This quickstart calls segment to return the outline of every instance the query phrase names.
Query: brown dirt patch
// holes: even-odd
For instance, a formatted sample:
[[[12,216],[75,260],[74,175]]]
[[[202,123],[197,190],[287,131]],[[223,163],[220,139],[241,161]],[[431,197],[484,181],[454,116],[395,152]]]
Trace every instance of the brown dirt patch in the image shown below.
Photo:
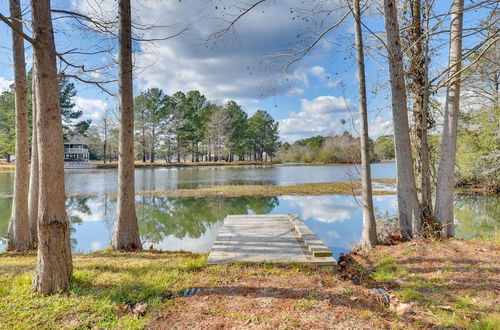
[[[203,271],[210,273],[206,281],[193,282],[193,287],[202,288],[202,293],[186,298],[177,298],[171,301],[164,314],[158,316],[150,328],[157,329],[172,328],[176,329],[189,328],[227,329],[232,328],[286,328],[291,327],[314,328],[371,329],[375,327],[387,327],[398,321],[391,316],[386,307],[373,292],[367,289],[339,279],[337,276],[314,267],[305,267],[297,271],[297,267],[277,266],[270,268],[257,265],[210,266]],[[225,269],[224,273],[215,278],[218,269]]]

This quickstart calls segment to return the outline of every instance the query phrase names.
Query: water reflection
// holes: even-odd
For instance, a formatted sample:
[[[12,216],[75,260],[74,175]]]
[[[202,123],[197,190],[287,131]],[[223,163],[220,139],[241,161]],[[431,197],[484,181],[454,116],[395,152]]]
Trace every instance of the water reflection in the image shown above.
[[[455,216],[458,220],[458,223],[456,227],[456,236],[460,238],[467,239],[478,237],[487,239],[497,236],[500,229],[500,197],[496,196],[464,195],[460,195],[455,197]]]
[[[336,256],[351,249],[359,240],[362,228],[362,215],[359,201],[351,196],[325,195],[323,196],[289,196],[261,198],[173,198],[162,196],[136,196],[136,203],[140,232],[145,248],[152,247],[163,250],[183,250],[197,252],[209,252],[225,216],[232,214],[243,214],[294,213],[301,217],[307,224],[326,243]],[[72,247],[74,252],[88,252],[107,248],[110,243],[115,218],[116,198],[105,194],[93,197],[69,197],[66,202],[68,215],[71,223],[71,231]],[[456,229],[457,237],[468,239],[475,237],[488,238],[498,234],[500,230],[500,196],[456,196]],[[394,195],[374,196],[374,203],[378,213],[394,214],[397,202]],[[6,236],[11,207],[11,199],[0,199],[0,237]],[[4,248],[5,242],[0,241],[0,249]]]

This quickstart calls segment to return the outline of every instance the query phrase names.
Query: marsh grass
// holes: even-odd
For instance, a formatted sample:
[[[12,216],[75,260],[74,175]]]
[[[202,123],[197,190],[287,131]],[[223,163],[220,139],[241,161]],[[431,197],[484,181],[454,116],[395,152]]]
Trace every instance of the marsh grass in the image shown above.
[[[291,185],[282,186],[268,185],[237,185],[217,186],[194,189],[180,189],[168,191],[144,191],[137,193],[141,195],[162,195],[174,197],[193,197],[197,198],[202,197],[267,197],[285,195],[306,195],[311,196],[335,194],[336,195],[360,195],[361,185],[357,182],[331,182],[329,183],[314,183]],[[375,190],[372,194],[379,195],[385,195],[394,194],[394,192],[387,191]]]

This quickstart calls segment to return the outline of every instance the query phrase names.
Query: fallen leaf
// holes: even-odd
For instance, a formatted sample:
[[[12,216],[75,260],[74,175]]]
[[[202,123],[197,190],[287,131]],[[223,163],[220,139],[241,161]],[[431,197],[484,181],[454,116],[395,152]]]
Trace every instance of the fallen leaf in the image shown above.
[[[435,307],[445,310],[452,311],[453,311],[453,308],[451,306],[447,305],[439,305]]]
[[[392,304],[390,307],[390,309],[400,315],[403,315],[411,311],[417,304],[413,302],[409,303],[402,303]]]
[[[355,301],[358,300],[358,297],[354,296],[351,296],[350,299],[351,301]]]
[[[147,303],[138,303],[140,304],[136,304],[132,307],[132,311],[135,316],[142,316],[146,313]]]

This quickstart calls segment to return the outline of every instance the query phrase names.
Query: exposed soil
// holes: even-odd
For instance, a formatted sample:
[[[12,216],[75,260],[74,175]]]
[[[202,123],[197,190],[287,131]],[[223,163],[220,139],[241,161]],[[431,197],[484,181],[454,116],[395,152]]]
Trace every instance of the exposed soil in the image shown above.
[[[167,328],[182,329],[190,328],[203,329],[255,328],[268,329],[297,327],[314,329],[321,328],[354,329],[372,329],[376,327],[388,327],[395,324],[402,325],[396,318],[392,317],[378,296],[370,290],[341,280],[327,271],[309,268],[305,271],[296,272],[296,267],[277,266],[281,269],[276,275],[275,267],[268,269],[258,266],[230,266],[225,268],[227,272],[221,275],[221,282],[217,284],[201,281],[196,286],[202,289],[201,293],[187,298],[176,298],[165,310],[165,314],[157,316],[150,328],[163,329]],[[205,271],[211,272],[209,268],[218,266],[209,266]],[[225,277],[228,283],[223,283]]]
[[[172,328],[177,329],[191,328],[202,329],[256,328],[263,329],[296,327],[310,329],[331,328],[348,329],[399,328],[466,328],[475,327],[481,329],[494,328],[499,314],[500,298],[499,244],[492,242],[449,240],[427,240],[403,243],[392,246],[380,246],[368,255],[352,253],[345,257],[341,273],[335,275],[313,267],[302,268],[299,272],[297,266],[275,266],[267,268],[261,265],[206,266],[202,271],[207,273],[206,281],[200,280],[192,285],[202,289],[201,293],[185,298],[175,298],[168,303],[164,311],[156,316],[150,327],[154,329]],[[391,269],[393,278],[379,280],[374,274],[384,271],[383,260],[392,260],[394,264]],[[386,291],[392,301],[388,304],[372,288],[380,288]]]

